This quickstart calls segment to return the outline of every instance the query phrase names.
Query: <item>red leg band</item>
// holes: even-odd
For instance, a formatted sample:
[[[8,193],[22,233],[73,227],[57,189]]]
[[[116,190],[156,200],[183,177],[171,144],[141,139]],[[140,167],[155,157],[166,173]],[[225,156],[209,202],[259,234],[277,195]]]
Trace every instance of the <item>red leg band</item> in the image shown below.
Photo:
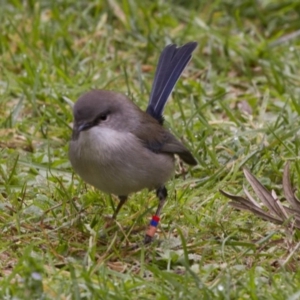
[[[149,237],[153,238],[156,232],[158,224],[160,219],[159,216],[154,215],[147,230],[146,235],[151,236]]]

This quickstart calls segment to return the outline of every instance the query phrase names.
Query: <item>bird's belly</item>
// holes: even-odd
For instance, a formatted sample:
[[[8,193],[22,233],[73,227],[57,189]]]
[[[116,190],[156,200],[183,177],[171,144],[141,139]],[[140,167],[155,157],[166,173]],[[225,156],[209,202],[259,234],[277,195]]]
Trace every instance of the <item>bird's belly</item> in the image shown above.
[[[83,172],[79,167],[77,170],[79,175],[88,183],[94,186],[104,192],[119,195],[127,195],[131,193],[136,192],[145,188],[152,189],[162,186],[165,182],[169,180],[173,173],[174,166],[168,166],[161,169],[161,164],[157,165],[145,163],[141,163],[137,160],[131,161],[127,159],[127,160],[124,164],[120,162],[110,162],[109,166],[90,161],[86,163],[86,166]]]
[[[84,139],[79,143],[84,147],[79,147],[78,141],[71,141],[70,148],[70,159],[74,169],[85,181],[103,192],[110,193],[117,195],[127,195],[133,192],[136,192],[145,188],[152,189],[162,186],[165,182],[169,180],[174,171],[174,159],[173,155],[159,153],[155,153],[144,147],[136,137],[129,133],[101,132],[102,136],[99,139],[99,133],[95,136],[96,132],[89,131],[84,133],[80,138]]]

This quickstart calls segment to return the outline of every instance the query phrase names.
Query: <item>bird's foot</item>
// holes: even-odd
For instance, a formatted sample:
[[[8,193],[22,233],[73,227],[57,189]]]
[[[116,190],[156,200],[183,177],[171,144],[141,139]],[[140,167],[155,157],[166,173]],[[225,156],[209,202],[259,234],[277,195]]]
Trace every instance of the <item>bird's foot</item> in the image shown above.
[[[150,236],[146,234],[144,239],[144,243],[145,245],[149,244],[153,241],[153,237]]]
[[[114,220],[113,216],[109,215],[106,215],[103,217],[106,222],[105,223],[104,228],[108,228],[112,227],[115,223],[115,218]]]

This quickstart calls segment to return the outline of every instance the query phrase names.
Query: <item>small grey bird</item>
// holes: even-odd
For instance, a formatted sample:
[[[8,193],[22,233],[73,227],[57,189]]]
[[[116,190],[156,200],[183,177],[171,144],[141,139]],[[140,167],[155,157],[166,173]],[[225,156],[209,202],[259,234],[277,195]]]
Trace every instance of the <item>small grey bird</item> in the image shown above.
[[[197,42],[191,42],[177,48],[174,44],[166,46],[161,54],[158,64],[148,106],[146,112],[143,111],[124,95],[112,91],[100,90],[93,90],[82,95],[75,104],[73,109],[74,119],[73,133],[69,149],[69,158],[74,169],[83,180],[106,193],[118,195],[120,201],[113,215],[114,219],[127,199],[128,195],[146,188],[150,190],[155,189],[159,199],[159,203],[156,213],[153,217],[145,237],[145,243],[151,242],[157,226],[162,208],[166,200],[167,194],[165,183],[173,176],[175,165],[174,155],[178,155],[184,162],[190,165],[198,164],[190,151],[167,130],[163,126],[163,110],[168,98],[181,74],[191,58],[191,54],[197,46]]]

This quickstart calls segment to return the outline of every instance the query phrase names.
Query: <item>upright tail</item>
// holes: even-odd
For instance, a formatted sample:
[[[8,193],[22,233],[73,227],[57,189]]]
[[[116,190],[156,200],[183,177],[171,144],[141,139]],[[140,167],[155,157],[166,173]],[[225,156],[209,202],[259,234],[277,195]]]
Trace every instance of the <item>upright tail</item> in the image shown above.
[[[148,105],[146,112],[150,115],[156,119],[162,124],[163,122],[163,113],[164,107],[175,85],[187,64],[190,61],[192,53],[197,46],[197,42],[190,42],[177,48],[175,44],[172,44],[165,47],[160,56],[156,71],[151,93]]]

